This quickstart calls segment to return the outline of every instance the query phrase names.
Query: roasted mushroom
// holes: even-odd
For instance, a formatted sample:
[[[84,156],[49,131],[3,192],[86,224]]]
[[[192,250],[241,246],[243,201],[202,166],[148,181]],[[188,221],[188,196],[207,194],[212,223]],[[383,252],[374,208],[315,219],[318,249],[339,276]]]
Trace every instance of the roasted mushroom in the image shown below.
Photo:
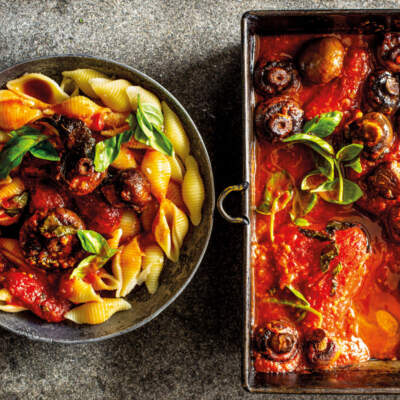
[[[254,74],[254,83],[257,90],[259,92],[263,95],[267,95],[274,96],[293,87],[298,88],[300,84],[297,70],[294,67],[290,61],[271,61],[261,60],[256,66]]]
[[[56,179],[67,184],[69,189],[78,196],[87,195],[97,188],[104,178],[107,173],[95,171],[94,164],[92,158],[96,142],[89,128],[82,121],[61,116],[55,115],[50,121],[57,129],[63,142],[65,150],[62,155],[59,170]]]
[[[308,42],[299,57],[299,65],[302,75],[310,82],[318,84],[324,84],[329,82],[340,75],[342,70],[345,50],[340,40],[334,37],[325,37]]]
[[[323,329],[317,328],[311,334],[307,339],[305,347],[305,351],[308,361],[312,364],[313,368],[317,368],[322,369],[329,367],[336,359],[338,354],[338,347],[335,342],[335,341],[328,337]]]
[[[84,224],[78,215],[72,211],[64,208],[58,208],[50,211],[46,210],[39,210],[26,220],[20,230],[19,239],[22,250],[27,262],[31,265],[47,270],[50,269],[63,269],[73,267],[82,258],[84,254],[76,234],[77,230],[85,228]]]
[[[400,34],[396,33],[386,33],[381,44],[377,49],[377,57],[381,64],[393,72],[400,72]]]
[[[386,220],[385,221],[385,225],[386,231],[390,239],[391,240],[396,243],[400,243],[400,205],[394,205],[389,211],[387,214]]]
[[[138,170],[133,168],[121,171],[111,179],[110,183],[104,185],[101,190],[108,202],[113,206],[119,208],[128,207],[132,207],[135,211],[140,212],[152,199],[150,191],[150,183],[144,175]]]
[[[366,84],[365,101],[367,105],[371,110],[378,111],[388,115],[392,114],[399,108],[399,100],[400,88],[398,78],[389,71],[383,70],[377,70],[370,74],[367,80]]]
[[[257,132],[260,136],[265,136],[270,141],[278,141],[300,130],[303,120],[304,111],[300,107],[295,101],[282,97],[278,97],[259,104],[256,111],[255,121]]]
[[[255,330],[254,338],[256,351],[258,351],[263,357],[276,362],[286,362],[291,360],[299,353],[299,339],[297,330],[286,321],[274,321],[266,324],[266,327],[260,327]]]
[[[360,143],[364,145],[363,152],[364,157],[370,160],[377,160],[389,151],[394,141],[394,136],[391,123],[387,117],[381,113],[377,112],[371,112],[356,120],[349,125],[346,132],[346,136],[354,143]]]
[[[400,162],[396,161],[381,163],[367,179],[367,185],[369,189],[385,199],[392,200],[396,198],[400,195]]]

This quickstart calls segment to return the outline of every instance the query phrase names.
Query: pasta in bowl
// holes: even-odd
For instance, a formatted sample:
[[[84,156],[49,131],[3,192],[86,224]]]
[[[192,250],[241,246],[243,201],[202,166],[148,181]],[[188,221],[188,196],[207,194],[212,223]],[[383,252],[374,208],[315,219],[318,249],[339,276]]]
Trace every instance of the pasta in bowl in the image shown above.
[[[35,339],[62,342],[83,342],[102,339],[132,330],[146,323],[171,303],[189,282],[202,259],[211,232],[214,197],[212,172],[206,150],[199,134],[191,119],[175,98],[154,81],[134,69],[117,63],[94,58],[68,56],[39,59],[18,65],[0,73],[0,159],[0,326]]]

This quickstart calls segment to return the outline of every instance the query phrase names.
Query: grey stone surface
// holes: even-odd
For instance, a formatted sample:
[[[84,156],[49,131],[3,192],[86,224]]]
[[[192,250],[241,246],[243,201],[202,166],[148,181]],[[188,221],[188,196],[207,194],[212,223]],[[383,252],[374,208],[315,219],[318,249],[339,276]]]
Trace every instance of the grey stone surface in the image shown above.
[[[29,58],[46,55],[80,53],[102,56],[127,63],[150,75],[168,88],[185,106],[202,132],[214,166],[217,194],[226,186],[241,181],[240,64],[240,21],[242,13],[249,9],[340,8],[397,8],[399,1],[348,0],[324,1],[269,0],[259,1],[209,0],[144,0],[140,1],[106,0],[102,1],[56,0],[0,0],[0,69]],[[235,399],[252,397],[241,388],[240,362],[242,301],[241,282],[241,228],[230,226],[216,215],[215,227],[208,253],[197,275],[181,297],[158,318],[143,328],[125,336],[97,344],[69,346],[36,343],[0,330],[0,400],[27,399]],[[312,396],[275,395],[269,399],[308,399]],[[238,196],[229,203],[232,213],[240,213]],[[375,399],[379,396],[360,396],[365,399]],[[340,396],[328,396],[333,400]],[[396,396],[384,396],[392,400]]]

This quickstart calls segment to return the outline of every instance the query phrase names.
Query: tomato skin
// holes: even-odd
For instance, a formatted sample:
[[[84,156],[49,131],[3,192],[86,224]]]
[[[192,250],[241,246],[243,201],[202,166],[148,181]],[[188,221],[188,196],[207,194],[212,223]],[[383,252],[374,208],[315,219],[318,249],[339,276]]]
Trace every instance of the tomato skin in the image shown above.
[[[105,124],[104,119],[104,115],[101,113],[95,113],[92,119],[92,124],[91,122],[90,128],[95,131],[102,131],[104,128]]]
[[[4,287],[8,289],[13,298],[13,303],[27,308],[41,318],[49,322],[60,322],[64,320],[64,314],[70,309],[70,304],[68,301],[53,294],[45,280],[40,278],[37,274],[33,273],[13,271],[9,271],[2,275],[5,276]]]
[[[66,206],[66,202],[58,189],[52,186],[40,183],[35,185],[30,192],[30,212],[33,213],[39,209],[45,209],[62,208]]]

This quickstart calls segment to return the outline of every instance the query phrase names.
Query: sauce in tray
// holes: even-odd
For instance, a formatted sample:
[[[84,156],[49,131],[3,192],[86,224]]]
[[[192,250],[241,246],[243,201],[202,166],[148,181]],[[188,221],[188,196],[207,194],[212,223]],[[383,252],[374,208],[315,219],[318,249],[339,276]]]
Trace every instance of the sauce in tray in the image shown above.
[[[258,38],[254,78],[256,106],[255,115],[256,142],[254,155],[253,196],[255,204],[252,222],[252,263],[254,295],[253,308],[253,352],[255,369],[259,372],[285,372],[335,368],[364,362],[371,358],[384,359],[398,359],[400,340],[400,227],[400,206],[400,153],[397,136],[397,111],[399,100],[398,64],[400,60],[400,38],[395,34],[381,35],[283,35]],[[292,136],[300,133],[317,136],[332,146],[334,153],[323,156],[318,152],[319,147],[304,141],[285,142]],[[329,132],[306,131],[308,121],[321,122],[330,112],[335,112],[336,124]],[[353,143],[346,151],[354,151],[354,157],[341,155],[339,150]],[[331,172],[326,164],[326,158],[334,160]],[[333,182],[329,189],[321,189],[323,183]],[[318,170],[315,174],[305,179],[309,173]],[[318,187],[320,191],[312,193]]]

